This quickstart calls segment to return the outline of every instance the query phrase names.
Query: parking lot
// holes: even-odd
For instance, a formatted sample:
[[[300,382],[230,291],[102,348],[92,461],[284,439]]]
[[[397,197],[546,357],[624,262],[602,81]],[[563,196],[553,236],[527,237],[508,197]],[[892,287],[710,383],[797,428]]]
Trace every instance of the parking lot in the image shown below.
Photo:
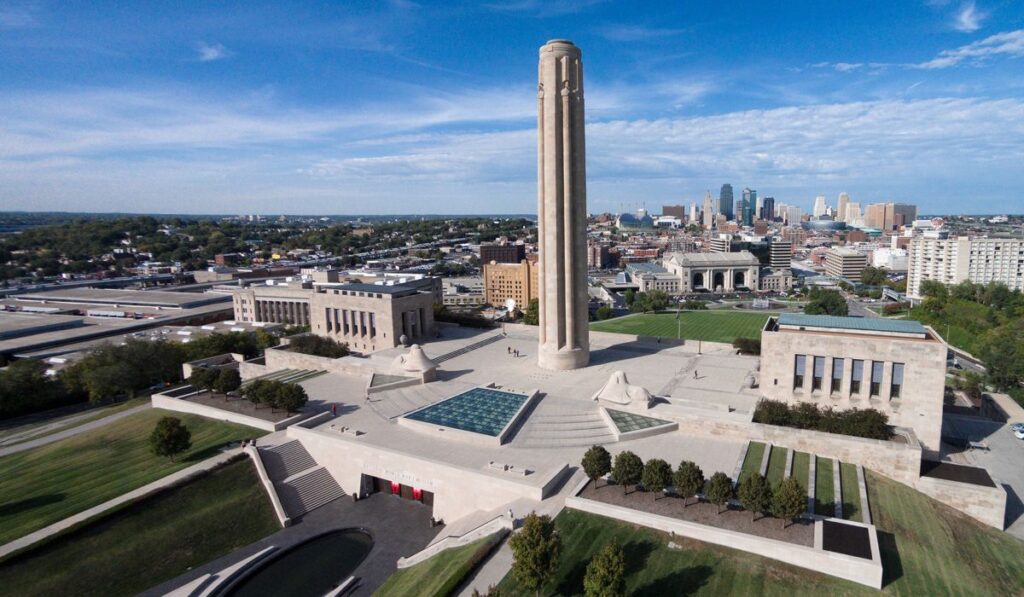
[[[943,426],[943,436],[960,438],[964,440],[985,443],[989,450],[969,450],[961,454],[970,464],[986,468],[993,477],[1004,486],[1007,492],[1007,531],[1024,540],[1024,504],[1021,499],[1024,494],[1024,441],[1016,438],[1008,425],[977,417],[945,414]]]

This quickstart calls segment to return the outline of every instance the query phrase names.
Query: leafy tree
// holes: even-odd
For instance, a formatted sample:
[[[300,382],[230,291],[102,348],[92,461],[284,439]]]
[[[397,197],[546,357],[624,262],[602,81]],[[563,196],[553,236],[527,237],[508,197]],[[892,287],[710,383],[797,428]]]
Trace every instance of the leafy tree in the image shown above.
[[[1024,380],[1024,318],[1020,318],[989,333],[982,343],[979,356],[986,366],[989,380],[999,389],[1006,390],[1019,388]]]
[[[557,568],[561,547],[561,539],[551,518],[547,515],[539,516],[534,512],[524,518],[522,528],[511,537],[509,541],[513,556],[512,574],[518,584],[528,590],[532,590],[539,596],[541,588],[552,579]]]
[[[215,382],[219,375],[219,370],[206,367],[194,367],[188,379],[188,383],[194,387],[205,390],[209,390],[213,388]]]
[[[733,347],[743,354],[754,355],[760,355],[761,351],[761,343],[760,339],[756,338],[736,337],[733,342]]]
[[[628,492],[628,487],[632,485],[634,486],[640,482],[643,470],[643,461],[637,455],[630,451],[622,451],[615,458],[611,473],[612,480],[623,487],[624,494]]]
[[[535,298],[529,301],[528,305],[523,317],[523,323],[527,325],[539,325],[539,300]]]
[[[238,370],[231,368],[221,368],[212,384],[212,389],[219,393],[224,394],[237,390],[241,385],[241,378]]]
[[[307,403],[308,399],[306,392],[299,384],[282,383],[276,389],[276,395],[272,406],[285,410],[288,413],[296,412],[300,409]]]
[[[591,560],[587,566],[584,581],[584,593],[586,597],[618,597],[626,594],[625,585],[625,556],[623,550],[618,544],[612,542],[605,544],[602,548]]]
[[[765,513],[769,512],[772,505],[772,490],[765,477],[759,474],[751,474],[739,485],[738,492],[738,497],[744,508],[751,512],[753,520],[757,513]]]
[[[60,406],[64,404],[79,401],[78,396],[68,393],[62,384],[46,373],[48,367],[44,361],[33,359],[24,359],[13,362],[4,369],[0,369],[0,419],[18,416],[23,414]]]
[[[697,464],[691,461],[682,461],[675,472],[673,479],[673,483],[677,494],[683,498],[684,509],[686,506],[686,500],[690,497],[695,495],[703,488],[705,481],[703,472]]]
[[[614,315],[614,310],[610,307],[606,305],[603,305],[596,310],[595,315],[597,320],[606,320],[611,319]]]
[[[636,292],[632,289],[626,289],[624,296],[624,301],[627,307],[631,308],[636,299]]]
[[[180,419],[173,417],[163,417],[157,423],[149,439],[151,450],[155,455],[169,457],[173,463],[175,455],[188,450],[191,446],[191,433],[182,423]]]
[[[716,472],[710,479],[706,493],[706,498],[712,503],[718,506],[718,514],[721,514],[721,507],[727,504],[733,495],[733,487],[732,480],[724,473],[720,472]]]
[[[771,505],[771,511],[772,515],[783,520],[784,529],[792,519],[806,511],[807,501],[807,491],[795,477],[791,476],[782,481],[772,496]]]
[[[641,478],[641,482],[645,490],[655,492],[655,500],[657,500],[657,494],[662,492],[665,488],[672,484],[673,479],[672,470],[669,464],[665,460],[655,458],[647,461],[644,465]]]
[[[846,301],[838,291],[828,289],[812,288],[809,294],[809,301],[803,310],[807,314],[818,314],[838,316],[848,316],[848,306]]]
[[[585,473],[594,483],[596,488],[597,480],[607,474],[611,471],[611,457],[608,451],[602,446],[594,445],[584,454],[581,465]]]
[[[871,266],[867,266],[861,273],[861,282],[866,285],[873,286],[879,286],[885,284],[888,280],[885,268],[878,268]]]
[[[922,296],[939,299],[940,301],[945,302],[949,297],[949,291],[946,285],[940,282],[933,280],[923,280],[920,284],[919,290]]]
[[[310,355],[334,359],[340,358],[350,355],[350,350],[347,343],[342,343],[330,338],[325,337],[312,334],[305,334],[296,336],[291,338],[288,347],[292,351]]]
[[[241,394],[257,408],[262,404],[269,404],[269,398],[272,391],[270,387],[270,381],[262,379],[255,379],[241,389]]]

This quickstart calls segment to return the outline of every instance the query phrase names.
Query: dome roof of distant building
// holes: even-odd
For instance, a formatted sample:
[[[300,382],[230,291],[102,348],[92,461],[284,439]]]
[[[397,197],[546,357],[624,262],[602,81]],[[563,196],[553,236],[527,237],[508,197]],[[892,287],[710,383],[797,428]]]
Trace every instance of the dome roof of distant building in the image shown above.
[[[641,217],[628,213],[620,215],[617,222],[617,226],[620,228],[654,228],[654,221],[650,216],[645,214]]]

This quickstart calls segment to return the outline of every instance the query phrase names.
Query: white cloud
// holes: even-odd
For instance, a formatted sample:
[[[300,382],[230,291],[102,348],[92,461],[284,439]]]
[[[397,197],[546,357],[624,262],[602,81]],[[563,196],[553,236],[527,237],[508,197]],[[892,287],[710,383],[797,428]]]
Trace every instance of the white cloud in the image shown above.
[[[1013,57],[1019,57],[1024,56],[1024,28],[1012,31],[998,33],[955,49],[942,51],[935,59],[916,65],[920,68],[929,69],[938,69],[956,66],[966,61],[979,62],[986,60],[993,56],[1002,55]]]
[[[540,18],[544,18],[582,12],[590,7],[607,2],[609,0],[511,0],[507,1],[485,4],[485,7],[498,12],[515,13],[521,13]]]
[[[953,26],[955,30],[967,33],[971,33],[979,30],[982,26],[982,21],[986,18],[986,14],[978,10],[973,0],[964,3],[956,14]]]
[[[208,44],[204,42],[199,42],[196,46],[197,55],[199,62],[207,62],[220,60],[228,57],[232,54],[221,44]]]

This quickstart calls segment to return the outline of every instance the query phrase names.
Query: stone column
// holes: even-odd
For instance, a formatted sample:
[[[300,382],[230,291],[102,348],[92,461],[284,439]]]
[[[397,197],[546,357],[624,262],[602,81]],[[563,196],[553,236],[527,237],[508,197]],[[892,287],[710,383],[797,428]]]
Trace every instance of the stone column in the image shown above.
[[[586,200],[583,77],[580,50],[568,40],[552,40],[540,48],[538,95],[538,195],[539,259],[539,338],[538,365],[543,368],[557,370],[575,369],[586,366],[589,361],[587,270],[586,259]]]

